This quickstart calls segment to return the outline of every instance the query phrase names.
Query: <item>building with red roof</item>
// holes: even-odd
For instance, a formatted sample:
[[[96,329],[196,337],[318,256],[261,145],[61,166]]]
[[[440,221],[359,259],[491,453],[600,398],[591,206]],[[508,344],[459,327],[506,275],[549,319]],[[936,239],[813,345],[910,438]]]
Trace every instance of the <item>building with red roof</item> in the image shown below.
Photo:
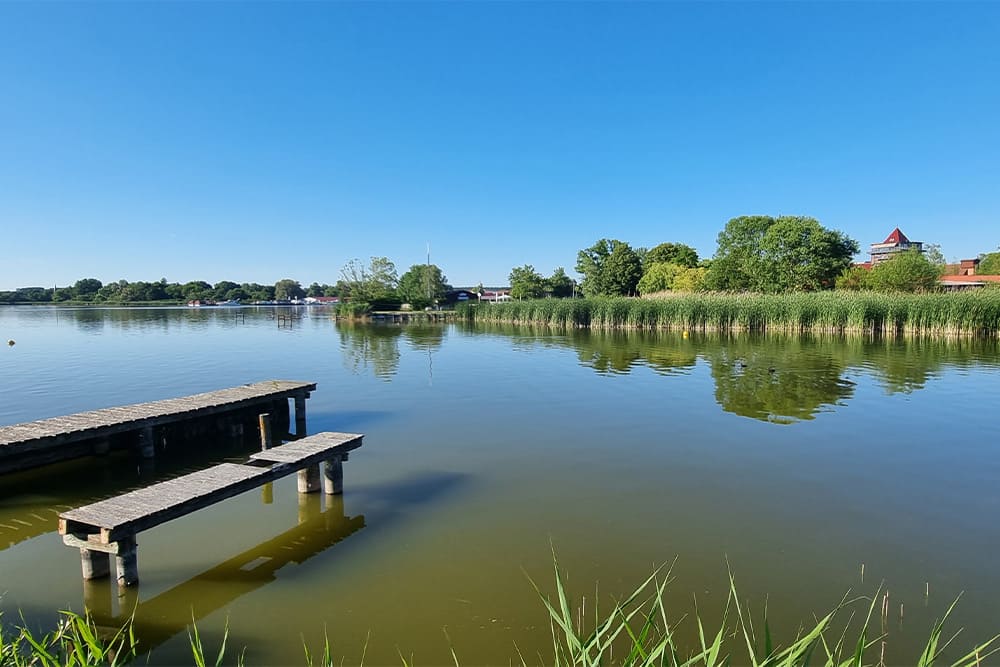
[[[909,240],[897,226],[882,243],[872,243],[870,249],[870,264],[873,266],[892,257],[896,253],[914,250],[923,253],[923,243]]]

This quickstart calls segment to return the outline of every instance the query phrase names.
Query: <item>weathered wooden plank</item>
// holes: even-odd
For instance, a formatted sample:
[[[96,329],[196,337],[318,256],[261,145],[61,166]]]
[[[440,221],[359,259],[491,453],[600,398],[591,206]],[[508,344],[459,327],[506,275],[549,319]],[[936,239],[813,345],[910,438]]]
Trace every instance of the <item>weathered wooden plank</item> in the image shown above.
[[[361,446],[363,436],[359,434],[339,433],[320,433],[252,456],[258,463],[271,462],[271,467],[225,463],[59,514],[59,532],[64,535],[73,535],[92,544],[108,544],[205,507],[338,455],[346,458],[346,453]]]
[[[267,411],[273,402],[308,395],[316,388],[316,383],[276,380],[271,380],[248,385],[188,396],[126,406],[118,406],[46,419],[33,422],[0,426],[0,474],[15,471],[90,454],[92,449],[68,447],[89,440],[105,439],[114,435],[191,420],[256,408]]]

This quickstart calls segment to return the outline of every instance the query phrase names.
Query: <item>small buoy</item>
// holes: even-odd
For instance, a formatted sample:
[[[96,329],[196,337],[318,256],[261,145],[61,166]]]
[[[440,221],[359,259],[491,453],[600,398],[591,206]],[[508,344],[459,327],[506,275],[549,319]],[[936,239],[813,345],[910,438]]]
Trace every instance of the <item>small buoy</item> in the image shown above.
[[[7,342],[8,346],[12,346],[11,347],[15,345],[15,341],[13,339],[9,339]]]
[[[684,339],[688,338],[688,331],[684,330],[682,336]]]

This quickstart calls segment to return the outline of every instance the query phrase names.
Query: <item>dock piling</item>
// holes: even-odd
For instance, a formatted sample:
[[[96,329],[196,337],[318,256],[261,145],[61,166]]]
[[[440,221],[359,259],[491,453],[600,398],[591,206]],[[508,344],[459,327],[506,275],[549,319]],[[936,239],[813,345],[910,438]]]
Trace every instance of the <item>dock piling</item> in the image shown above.
[[[263,451],[271,448],[272,444],[271,422],[269,413],[263,413],[258,416],[260,437],[261,449]]]
[[[155,455],[155,446],[154,435],[152,426],[148,426],[141,429],[139,433],[139,451],[142,458],[153,458]]]
[[[98,551],[81,547],[80,551],[82,567],[82,572],[84,580],[89,580],[103,578],[109,576],[110,570],[110,556],[107,552]]]
[[[297,476],[299,493],[313,493],[319,490],[320,486],[320,465],[314,464],[298,471]]]
[[[117,579],[119,587],[126,587],[136,585],[138,581],[137,543],[134,535],[125,537],[118,541],[116,557]]]
[[[344,455],[335,455],[325,462],[324,469],[324,492],[329,495],[339,495],[343,493],[343,467],[342,463]]]
[[[296,437],[301,438],[306,436],[306,396],[303,394],[299,394],[295,396],[295,413]]]

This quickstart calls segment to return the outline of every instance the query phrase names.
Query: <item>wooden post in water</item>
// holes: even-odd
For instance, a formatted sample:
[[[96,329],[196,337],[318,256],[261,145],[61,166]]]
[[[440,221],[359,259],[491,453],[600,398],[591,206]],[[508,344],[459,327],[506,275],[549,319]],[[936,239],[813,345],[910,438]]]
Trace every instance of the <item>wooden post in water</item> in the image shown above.
[[[301,438],[306,436],[306,397],[302,394],[295,395],[295,413],[296,437]]]
[[[343,493],[343,469],[342,462],[346,455],[336,455],[325,461],[324,470],[324,492],[329,495],[339,495]]]
[[[139,450],[142,458],[153,458],[155,455],[155,449],[154,432],[152,426],[147,426],[142,429],[139,434]]]
[[[132,586],[138,583],[137,543],[134,534],[120,540],[117,544],[116,562],[117,574],[117,579],[119,587],[123,587]]]
[[[89,580],[102,578],[108,576],[110,572],[110,555],[105,552],[88,549],[80,547],[80,551],[82,567],[82,572],[84,580]]]
[[[312,493],[320,490],[320,478],[321,476],[319,463],[298,471],[297,475],[298,493]]]
[[[263,451],[270,449],[272,445],[272,440],[270,414],[268,413],[263,413],[259,415],[259,426],[261,449]]]

